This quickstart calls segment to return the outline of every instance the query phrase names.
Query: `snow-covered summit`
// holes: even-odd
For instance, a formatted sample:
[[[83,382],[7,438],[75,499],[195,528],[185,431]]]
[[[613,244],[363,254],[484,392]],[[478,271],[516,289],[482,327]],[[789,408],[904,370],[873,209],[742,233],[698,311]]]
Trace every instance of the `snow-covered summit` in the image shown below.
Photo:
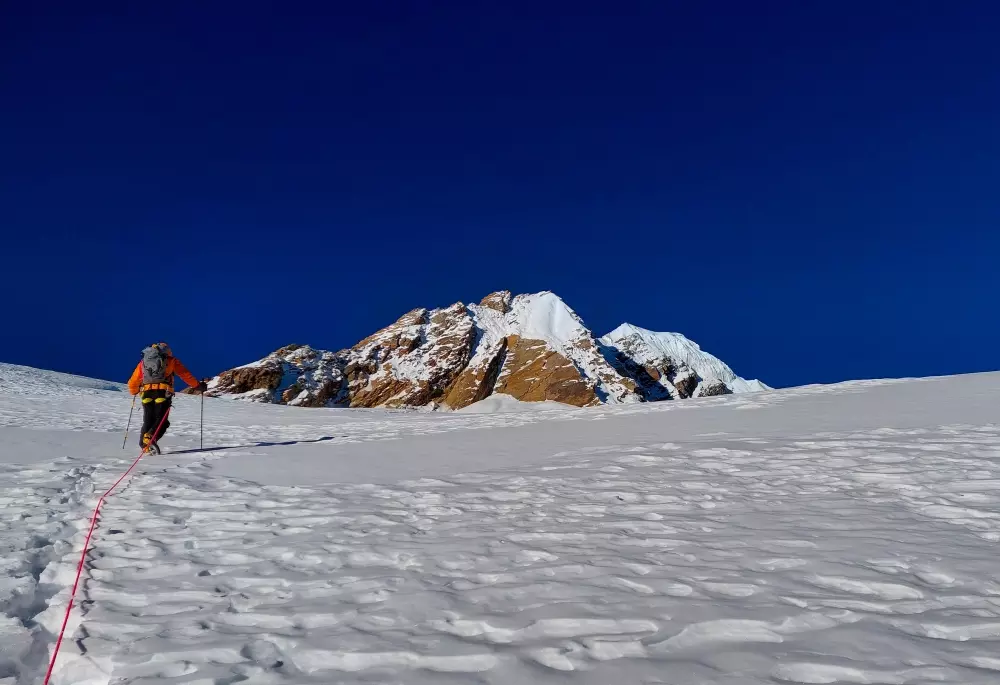
[[[691,373],[695,374],[699,380],[698,387],[691,395],[696,396],[708,394],[706,390],[723,386],[733,393],[765,391],[771,388],[758,380],[747,380],[740,377],[725,363],[713,355],[701,349],[699,345],[682,334],[674,332],[657,332],[626,323],[601,338],[600,343],[617,354],[623,354],[627,359],[644,367],[652,367],[664,371],[672,367],[673,373],[682,378]]]
[[[567,343],[591,334],[579,317],[560,297],[548,290],[538,293],[518,296],[513,299],[508,319],[516,333],[526,338],[543,340],[565,351]]]
[[[630,380],[621,376],[602,354],[593,334],[574,311],[557,295],[549,291],[512,297],[507,290],[489,295],[480,305],[468,305],[478,328],[482,331],[469,364],[469,369],[485,371],[485,367],[494,364],[498,371],[494,390],[528,401],[554,400],[579,405],[602,403],[627,403],[640,401]]]
[[[391,325],[338,352],[326,352],[305,346],[289,345],[261,360],[225,372],[211,383],[211,392],[249,400],[310,406],[411,407],[440,404],[458,409],[499,393],[524,401],[554,401],[580,406],[714,395],[768,389],[763,384],[738,378],[729,367],[679,334],[653,333],[626,324],[599,341],[567,303],[550,291],[514,296],[508,291],[497,291],[476,304],[455,303],[447,308],[410,310]]]

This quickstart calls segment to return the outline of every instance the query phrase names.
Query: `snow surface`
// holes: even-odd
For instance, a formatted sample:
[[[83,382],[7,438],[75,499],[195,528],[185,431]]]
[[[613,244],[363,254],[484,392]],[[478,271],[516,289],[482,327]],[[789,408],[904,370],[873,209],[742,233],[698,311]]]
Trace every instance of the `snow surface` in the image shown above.
[[[669,332],[656,332],[626,323],[598,340],[605,346],[618,346],[627,340],[629,357],[640,364],[645,364],[667,357],[686,365],[706,381],[721,380],[735,393],[754,392],[772,389],[758,380],[747,380],[740,377],[726,364],[716,357],[702,350],[698,344],[679,333]]]
[[[1000,522],[1000,373],[921,380],[856,382],[677,402],[483,414],[307,409],[206,399],[205,452],[197,452],[199,398],[178,395],[164,457],[147,457],[102,510],[77,607],[54,676],[56,684],[83,683],[545,683],[991,683],[1000,683],[1000,575],[995,564]],[[39,683],[66,603],[89,513],[97,497],[135,457],[136,434],[119,449],[130,398],[119,391],[62,383],[55,375],[0,364],[0,684]]]

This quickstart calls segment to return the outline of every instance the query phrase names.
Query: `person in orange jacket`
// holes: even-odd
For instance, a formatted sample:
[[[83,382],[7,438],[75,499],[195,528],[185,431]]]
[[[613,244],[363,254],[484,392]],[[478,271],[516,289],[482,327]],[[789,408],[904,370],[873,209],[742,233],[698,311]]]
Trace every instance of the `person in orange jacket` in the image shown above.
[[[172,353],[170,348],[164,341],[149,346],[143,350],[141,359],[128,382],[128,388],[133,396],[141,393],[143,412],[143,421],[140,440],[141,447],[155,454],[160,452],[157,441],[166,431],[170,424],[166,418],[170,409],[174,390],[174,378],[176,373],[189,386],[203,393],[207,388],[206,382],[198,381],[191,373]]]

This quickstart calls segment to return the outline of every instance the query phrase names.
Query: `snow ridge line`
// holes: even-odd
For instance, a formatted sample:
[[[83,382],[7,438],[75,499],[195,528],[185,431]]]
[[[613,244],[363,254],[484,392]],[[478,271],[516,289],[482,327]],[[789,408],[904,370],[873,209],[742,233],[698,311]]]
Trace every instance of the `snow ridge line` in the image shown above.
[[[147,453],[149,447],[143,447],[139,455],[111,487],[101,495],[96,504],[91,517],[88,531],[86,535],[78,564],[74,582],[67,607],[52,656],[42,685],[48,685],[55,666],[67,626],[75,600],[90,543],[98,518],[100,509],[106,500],[113,492],[132,471],[139,462]],[[157,436],[170,413],[169,406],[153,434]]]

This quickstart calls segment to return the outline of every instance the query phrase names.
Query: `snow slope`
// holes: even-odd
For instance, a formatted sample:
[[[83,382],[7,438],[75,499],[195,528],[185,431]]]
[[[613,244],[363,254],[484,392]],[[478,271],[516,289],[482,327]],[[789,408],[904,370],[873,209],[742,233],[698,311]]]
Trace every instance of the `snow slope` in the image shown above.
[[[16,394],[37,396],[49,396],[67,392],[74,396],[89,395],[99,391],[108,391],[127,392],[126,384],[106,381],[52,371],[41,372],[37,369],[19,365],[0,363],[0,393],[8,395]]]
[[[1000,373],[921,380],[859,382],[674,402],[483,414],[298,408],[206,400],[206,452],[186,451],[198,445],[198,398],[178,396],[165,456],[147,459],[103,509],[83,581],[84,603],[74,612],[54,683],[555,683],[1000,683],[1000,579],[995,562],[1000,526]],[[87,515],[96,497],[135,456],[118,448],[130,398],[124,393],[77,388],[68,394],[49,376],[0,365],[0,548],[0,684],[38,683],[66,603]]]
[[[524,412],[547,411],[564,411],[577,409],[573,406],[551,401],[533,402],[523,402],[509,395],[498,393],[458,410],[459,413],[470,414],[509,413]]]

